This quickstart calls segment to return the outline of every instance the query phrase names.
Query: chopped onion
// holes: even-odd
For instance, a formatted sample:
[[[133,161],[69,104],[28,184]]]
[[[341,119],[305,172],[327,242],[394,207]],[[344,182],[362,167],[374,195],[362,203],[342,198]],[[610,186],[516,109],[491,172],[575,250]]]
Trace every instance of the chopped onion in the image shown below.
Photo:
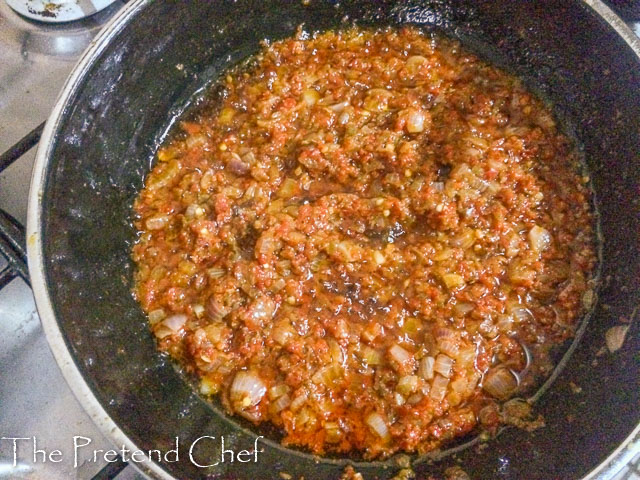
[[[295,335],[291,327],[287,324],[279,324],[272,330],[272,337],[279,345],[284,346],[288,344],[290,339]]]
[[[162,308],[149,312],[148,317],[149,321],[151,325],[154,325],[165,318],[167,316]]]
[[[528,323],[535,320],[534,316],[530,310],[520,305],[516,305],[509,310],[514,319],[518,323]]]
[[[239,371],[236,375],[230,388],[230,399],[236,409],[240,410],[257,405],[263,398],[267,390],[265,385],[257,375],[248,371]]]
[[[362,350],[362,356],[364,361],[369,365],[377,365],[381,364],[383,359],[382,355],[379,351],[368,346],[364,346]]]
[[[340,365],[336,364],[331,364],[322,368],[315,373],[312,377],[312,381],[317,384],[321,384],[327,386],[333,385],[336,381],[340,379],[342,372]]]
[[[386,441],[390,439],[390,434],[387,426],[385,421],[381,415],[375,412],[368,415],[365,421],[372,431],[378,435],[382,439]]]
[[[449,379],[444,377],[440,375],[435,375],[432,384],[429,394],[431,399],[437,402],[443,401],[446,391],[446,389],[449,383]]]
[[[452,273],[448,273],[441,276],[442,280],[448,289],[452,290],[461,287],[466,284],[465,283],[464,279],[461,275]]]
[[[274,400],[278,398],[287,393],[288,393],[289,389],[288,385],[282,384],[277,384],[270,388],[268,391],[269,399]]]
[[[205,309],[203,305],[199,304],[193,304],[192,307],[193,312],[197,318],[201,318],[204,314],[205,313]]]
[[[456,362],[463,368],[469,368],[473,366],[475,362],[476,356],[476,349],[475,345],[471,345],[460,349],[456,358]]]
[[[414,375],[407,375],[409,376],[404,376],[399,379],[397,386],[397,391],[406,396],[411,394],[418,390],[419,384],[419,378]]]
[[[395,344],[389,349],[389,353],[391,357],[398,365],[402,370],[409,369],[413,362],[413,356],[406,350],[397,344]]]
[[[627,325],[620,325],[609,328],[605,335],[606,344],[608,349],[610,353],[614,353],[619,350],[623,346],[629,326]]]
[[[551,240],[551,236],[549,232],[545,229],[536,225],[529,232],[529,240],[531,249],[535,252],[538,253],[542,252],[548,248],[550,244]]]
[[[161,324],[165,326],[174,332],[179,331],[183,327],[187,320],[187,316],[183,314],[176,314],[166,318]]]
[[[320,97],[319,93],[316,90],[312,89],[306,89],[303,93],[303,100],[307,105],[308,106],[312,106],[316,104]]]
[[[460,377],[452,382],[451,381],[451,386],[452,390],[461,395],[464,395],[466,392],[468,387],[468,383],[465,377]]]
[[[341,440],[342,434],[339,424],[336,422],[327,422],[324,424],[325,434],[325,440],[330,443],[336,443]]]
[[[435,360],[435,363],[433,369],[436,372],[447,378],[451,377],[453,366],[454,360],[446,355],[444,354],[438,354]]]
[[[307,401],[308,395],[306,391],[304,391],[295,397],[290,406],[292,411],[296,411],[297,410]]]
[[[419,367],[419,373],[422,378],[426,380],[430,380],[433,379],[434,373],[434,368],[435,360],[432,356],[428,356],[421,359]]]
[[[167,225],[169,221],[169,217],[165,215],[161,216],[152,217],[146,220],[145,224],[147,229],[152,230],[158,230],[163,228]]]
[[[206,377],[201,379],[200,388],[200,393],[204,395],[212,395],[218,393],[220,386],[219,384]]]
[[[332,110],[334,112],[338,113],[342,112],[345,108],[349,106],[349,101],[344,101],[333,105],[330,105],[328,108]]]
[[[497,368],[490,370],[485,376],[482,387],[487,393],[496,398],[502,400],[511,396],[518,386],[518,381],[515,375],[509,370],[503,367],[497,367]]]
[[[276,413],[281,411],[288,407],[291,403],[291,400],[288,394],[285,393],[285,394],[277,398],[272,404],[273,409],[277,412]]]
[[[425,114],[422,110],[414,109],[410,109],[408,112],[406,126],[407,132],[412,133],[418,133],[422,132],[425,128]]]

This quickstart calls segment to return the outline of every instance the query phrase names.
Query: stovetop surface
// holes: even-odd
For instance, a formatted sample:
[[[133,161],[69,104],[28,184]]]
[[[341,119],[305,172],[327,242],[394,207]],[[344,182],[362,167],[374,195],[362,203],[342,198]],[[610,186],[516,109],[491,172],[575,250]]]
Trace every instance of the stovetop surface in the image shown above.
[[[31,290],[22,280],[16,279],[0,291],[0,437],[20,437],[29,439],[17,441],[17,466],[13,468],[13,446],[11,440],[0,440],[0,479],[92,479],[106,464],[102,459],[95,460],[81,450],[77,460],[73,454],[73,436],[91,438],[91,450],[112,448],[76,400],[59,370],[47,344],[36,310]],[[4,1],[0,0],[0,153],[5,151],[48,117],[63,84],[79,56],[100,29],[125,2],[119,0],[102,12],[82,21],[61,25],[46,25],[26,20],[14,13]],[[35,148],[31,150],[0,174],[0,207],[22,223],[26,222],[27,199]],[[41,452],[33,462],[34,437],[38,449],[50,453],[55,450],[62,451],[62,462],[43,461]],[[616,480],[640,480],[637,457],[635,462],[617,476]],[[128,467],[115,477],[119,480],[140,480],[144,478],[132,467]],[[631,25],[640,36],[640,22]],[[0,256],[0,270],[6,261]]]

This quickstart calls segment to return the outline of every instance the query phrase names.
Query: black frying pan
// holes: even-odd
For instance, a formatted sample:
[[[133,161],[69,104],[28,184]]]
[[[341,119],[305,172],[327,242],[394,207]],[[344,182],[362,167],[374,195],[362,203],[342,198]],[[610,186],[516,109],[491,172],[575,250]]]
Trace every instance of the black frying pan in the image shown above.
[[[635,315],[640,298],[640,43],[598,0],[492,1],[488,0],[326,1],[245,0],[229,1],[137,1],[131,2],[87,52],[67,84],[41,141],[31,192],[28,235],[30,267],[38,308],[52,349],[69,383],[98,425],[119,447],[170,450],[179,438],[179,461],[138,464],[153,477],[279,479],[282,472],[307,479],[337,479],[347,464],[357,459],[321,459],[277,445],[277,432],[249,427],[202,400],[168,359],[158,353],[141,310],[131,296],[132,266],[128,253],[136,235],[131,224],[131,205],[151,166],[152,156],[173,120],[223,68],[259,50],[259,39],[289,37],[302,22],[310,30],[335,28],[352,21],[373,26],[406,23],[441,29],[475,52],[524,78],[528,85],[553,103],[556,115],[581,144],[591,171],[603,237],[602,278],[597,305],[579,344],[551,388],[536,402],[536,411],[543,414],[548,426],[531,434],[509,428],[480,451],[472,446],[435,462],[419,461],[414,466],[419,478],[440,477],[446,468],[460,463],[473,479],[545,479],[607,478],[640,447],[637,427],[640,421],[640,335]],[[233,450],[252,449],[257,435],[263,435],[258,463],[224,463],[208,469],[197,467],[188,457],[189,446],[204,434],[217,437],[196,443],[194,458],[199,464],[219,455],[220,436]],[[355,463],[365,478],[391,478],[397,470],[392,460],[386,463]],[[611,355],[605,347],[605,332],[614,325],[630,325],[623,348]]]

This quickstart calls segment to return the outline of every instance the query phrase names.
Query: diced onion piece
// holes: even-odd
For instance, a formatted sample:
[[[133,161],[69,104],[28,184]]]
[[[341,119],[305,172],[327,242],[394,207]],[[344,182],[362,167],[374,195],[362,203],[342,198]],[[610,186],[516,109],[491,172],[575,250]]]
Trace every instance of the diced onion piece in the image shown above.
[[[206,377],[203,377],[200,383],[200,393],[204,395],[212,395],[218,393],[220,386],[219,384]]]
[[[549,246],[551,242],[551,236],[549,232],[545,229],[536,225],[529,232],[529,241],[531,249],[535,252],[538,253],[545,251]]]
[[[381,364],[383,359],[381,353],[377,350],[368,346],[364,346],[362,350],[362,356],[364,361],[369,365],[377,365]]]
[[[265,385],[257,375],[248,371],[239,371],[235,376],[229,391],[230,399],[236,409],[240,410],[257,405],[263,398],[267,390]]]
[[[426,380],[431,380],[434,376],[434,367],[435,361],[434,357],[428,356],[421,359],[419,367],[419,373],[422,378]]]
[[[348,101],[344,101],[339,103],[331,105],[328,108],[337,113],[338,113],[342,112],[345,108],[349,106],[349,102]]]
[[[164,228],[169,222],[169,217],[165,215],[157,216],[146,219],[145,225],[148,230],[158,230]]]
[[[288,324],[284,325],[280,324],[273,329],[272,334],[273,339],[280,345],[284,346],[288,344],[290,339],[294,336],[294,332]]]
[[[344,356],[341,348],[339,344],[334,339],[330,338],[327,341],[329,347],[329,351],[333,362],[337,364],[342,364],[344,360]]]
[[[497,368],[490,370],[485,376],[482,387],[485,392],[497,399],[504,400],[513,394],[518,385],[517,379],[511,371],[503,367],[497,367]]]
[[[474,304],[470,303],[460,302],[453,307],[457,314],[464,315],[470,312],[474,309]]]
[[[281,411],[288,407],[291,403],[291,400],[288,394],[285,393],[285,394],[279,397],[273,402],[272,407],[276,412],[276,413]]]
[[[422,110],[416,109],[410,109],[407,115],[406,128],[408,133],[418,133],[422,132],[425,128],[425,114]]]
[[[270,400],[274,400],[287,393],[288,393],[289,389],[288,385],[282,384],[277,384],[270,388],[269,387],[268,393]]]
[[[516,305],[509,310],[514,319],[518,323],[528,323],[535,320],[533,315],[531,311],[525,307],[520,305]]]
[[[154,325],[165,318],[167,316],[162,308],[149,312],[148,317],[149,321],[151,325]]]
[[[155,335],[158,339],[162,339],[169,336],[173,335],[175,332],[172,330],[168,328],[161,325],[153,331]]]
[[[471,345],[460,349],[456,357],[456,361],[459,366],[463,368],[467,369],[473,366],[475,362],[476,356],[476,349],[475,345]]]
[[[342,436],[342,432],[338,423],[336,422],[327,422],[324,424],[325,434],[325,440],[330,443],[336,443],[340,441]]]
[[[315,373],[312,377],[312,381],[317,384],[321,384],[327,386],[331,386],[341,377],[342,371],[341,367],[337,364],[331,364],[322,368]]]
[[[446,392],[447,387],[449,383],[449,379],[444,377],[440,375],[435,375],[432,384],[429,394],[430,398],[435,401],[439,402],[443,400]]]
[[[318,101],[320,97],[319,93],[316,90],[312,89],[306,89],[303,93],[303,101],[308,105],[306,106],[311,106],[315,105]]]
[[[398,344],[394,344],[389,350],[389,354],[393,360],[397,363],[401,370],[405,370],[412,369],[414,359],[412,355],[406,350]]]
[[[438,373],[447,378],[451,377],[454,361],[453,359],[444,354],[438,354],[435,360],[434,371]]]
[[[620,325],[609,328],[605,335],[606,344],[608,349],[610,353],[614,353],[619,350],[623,346],[629,326],[627,325]]]
[[[175,314],[166,318],[161,324],[165,326],[174,332],[179,331],[183,327],[187,320],[187,316],[183,314]]]
[[[406,61],[406,68],[411,74],[415,74],[418,70],[420,66],[427,62],[427,59],[423,56],[417,55],[409,57]]]
[[[468,385],[467,379],[464,377],[460,377],[451,382],[451,389],[460,395],[464,395],[467,391]]]
[[[294,398],[290,405],[291,411],[295,411],[302,407],[303,404],[307,401],[308,395],[306,391],[305,391],[300,394]]]
[[[193,304],[192,307],[193,312],[197,318],[201,318],[204,314],[205,313],[205,309],[203,305],[199,304]]]
[[[441,276],[442,280],[448,289],[455,289],[461,287],[465,284],[464,278],[460,274],[448,273]]]
[[[390,440],[390,434],[386,422],[380,414],[374,412],[368,415],[365,421],[372,431],[376,434],[382,439],[386,441]]]
[[[411,394],[418,390],[419,384],[419,377],[414,375],[408,375],[400,378],[397,385],[397,391],[406,396]]]
[[[369,90],[366,97],[364,101],[364,108],[371,112],[382,112],[388,110],[388,102],[391,96],[392,98],[392,93],[384,89],[379,88],[375,88]]]

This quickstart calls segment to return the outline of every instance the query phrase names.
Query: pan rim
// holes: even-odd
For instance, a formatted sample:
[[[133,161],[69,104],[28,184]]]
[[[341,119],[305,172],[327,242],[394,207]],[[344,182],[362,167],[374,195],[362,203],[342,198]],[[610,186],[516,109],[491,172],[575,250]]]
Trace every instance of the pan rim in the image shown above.
[[[30,185],[27,220],[27,245],[28,263],[35,302],[47,341],[65,380],[83,408],[104,436],[116,446],[124,445],[132,451],[141,449],[124,432],[103,407],[86,381],[73,355],[69,349],[59,326],[47,284],[44,260],[44,241],[40,227],[43,213],[43,201],[48,168],[53,149],[53,140],[64,116],[66,106],[84,79],[88,71],[109,43],[150,0],[134,0],[123,7],[106,25],[81,56],[64,85],[46,123],[36,154]],[[640,423],[608,457],[585,476],[582,480],[603,480],[613,478],[640,450]],[[640,60],[640,40],[624,22],[600,0],[580,0],[603,20],[627,43]],[[176,478],[145,454],[143,462],[131,462],[132,466],[145,476],[158,479],[172,479]]]

